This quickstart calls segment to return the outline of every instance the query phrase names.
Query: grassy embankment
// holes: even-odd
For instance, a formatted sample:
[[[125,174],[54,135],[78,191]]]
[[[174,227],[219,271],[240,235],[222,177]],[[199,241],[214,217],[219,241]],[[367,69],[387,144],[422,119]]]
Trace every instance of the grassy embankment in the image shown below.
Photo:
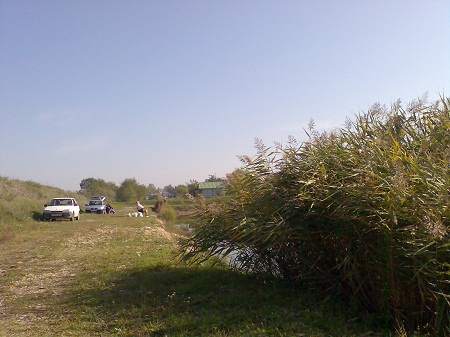
[[[63,191],[31,182],[21,182],[0,178],[0,336],[361,336],[376,335],[361,318],[355,319],[348,310],[328,303],[318,303],[312,294],[293,289],[280,281],[236,273],[221,265],[182,266],[175,258],[178,235],[172,232],[157,218],[127,218],[123,215],[134,209],[132,204],[115,203],[116,215],[82,214],[80,221],[42,222],[39,217],[43,204],[56,194],[60,196]],[[80,205],[86,200],[79,199]]]

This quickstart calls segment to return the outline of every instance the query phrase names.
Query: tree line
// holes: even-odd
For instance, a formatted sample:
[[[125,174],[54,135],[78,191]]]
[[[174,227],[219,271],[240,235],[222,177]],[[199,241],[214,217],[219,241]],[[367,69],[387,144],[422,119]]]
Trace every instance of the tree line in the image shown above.
[[[191,196],[195,197],[198,193],[198,186],[199,182],[196,180],[192,180],[188,183],[174,186],[170,184],[162,188],[158,188],[153,184],[151,183],[147,185],[141,184],[134,178],[128,178],[122,181],[119,186],[112,182],[108,182],[101,178],[95,178],[91,177],[83,179],[80,183],[80,189],[78,193],[89,197],[97,195],[105,196],[110,201],[128,202],[136,200],[145,199],[172,198],[187,198]],[[215,175],[211,175],[204,181],[223,181],[223,178],[219,178]]]

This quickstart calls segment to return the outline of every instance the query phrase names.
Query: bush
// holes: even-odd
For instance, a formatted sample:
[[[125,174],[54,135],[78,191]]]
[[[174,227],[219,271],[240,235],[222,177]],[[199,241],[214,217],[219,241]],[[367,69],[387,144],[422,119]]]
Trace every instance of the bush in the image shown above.
[[[244,271],[267,272],[356,303],[360,308],[376,314],[392,327],[398,324],[410,331],[418,329],[436,336],[449,332],[450,289],[449,194],[450,125],[449,98],[443,98],[440,102],[427,106],[424,100],[413,101],[404,110],[398,102],[389,109],[377,104],[340,130],[320,134],[311,129],[309,141],[299,145],[294,139],[290,139],[287,146],[270,149],[257,141],[258,154],[255,159],[243,158],[245,166],[229,183],[228,199],[202,209],[204,224],[181,247],[185,259],[201,261],[214,254],[233,256],[234,266]]]
[[[177,215],[175,209],[168,205],[164,204],[161,208],[159,212],[160,217],[162,218],[164,222],[170,224],[174,223],[177,217]]]

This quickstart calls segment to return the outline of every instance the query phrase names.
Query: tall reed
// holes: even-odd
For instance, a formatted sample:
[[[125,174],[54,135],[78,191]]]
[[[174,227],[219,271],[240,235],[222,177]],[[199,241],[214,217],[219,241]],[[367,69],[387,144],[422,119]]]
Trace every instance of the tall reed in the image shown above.
[[[408,331],[418,330],[434,336],[449,334],[450,288],[449,196],[450,188],[449,168],[450,150],[450,99],[442,97],[439,102],[428,104],[425,99],[414,100],[404,108],[398,101],[389,108],[376,104],[368,111],[347,122],[344,128],[327,133],[309,132],[309,141],[299,144],[291,137],[285,146],[266,147],[258,140],[256,158],[243,158],[244,167],[230,176],[228,198],[202,210],[205,225],[199,227],[194,235],[183,243],[181,247],[186,260],[200,261],[216,254],[229,257],[236,268],[249,272],[267,272],[342,298],[356,304],[361,308],[377,315],[393,328],[399,325]]]

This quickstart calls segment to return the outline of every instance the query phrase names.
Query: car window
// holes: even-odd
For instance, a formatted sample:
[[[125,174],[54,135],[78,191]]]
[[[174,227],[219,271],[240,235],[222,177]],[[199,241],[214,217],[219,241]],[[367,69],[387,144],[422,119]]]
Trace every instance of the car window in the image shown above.
[[[52,199],[48,205],[51,206],[59,206],[61,205],[66,206],[70,206],[74,205],[74,201],[71,199]],[[75,201],[75,205],[77,205],[76,203]]]

